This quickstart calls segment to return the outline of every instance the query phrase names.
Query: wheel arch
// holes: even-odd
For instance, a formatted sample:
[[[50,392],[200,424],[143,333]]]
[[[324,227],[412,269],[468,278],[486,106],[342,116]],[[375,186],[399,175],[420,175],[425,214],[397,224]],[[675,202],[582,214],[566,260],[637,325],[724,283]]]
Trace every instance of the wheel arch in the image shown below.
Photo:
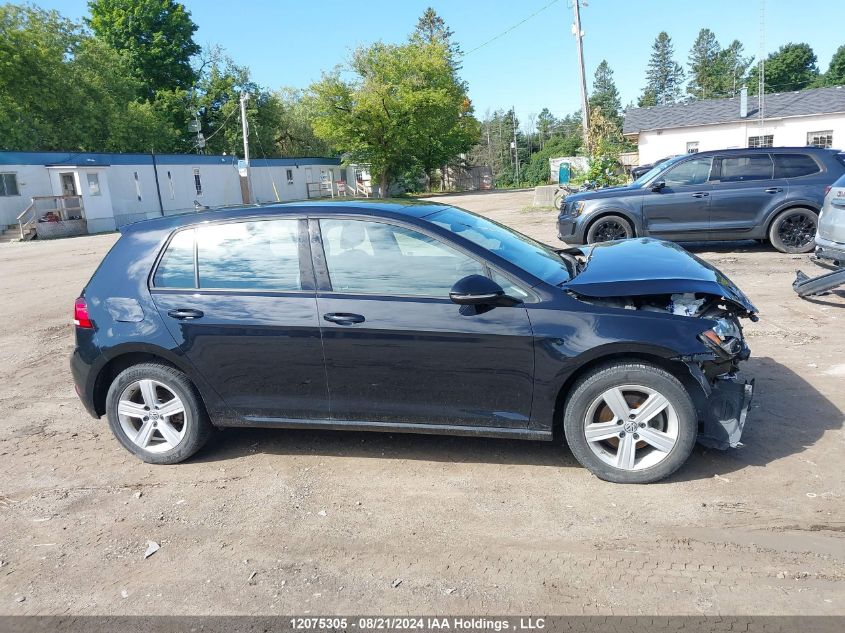
[[[764,223],[764,232],[767,239],[774,222],[783,212],[796,209],[807,209],[813,212],[818,216],[821,211],[820,207],[815,203],[808,200],[792,200],[777,207],[769,214]]]
[[[666,371],[679,380],[688,391],[698,407],[698,394],[701,388],[684,363],[662,353],[658,350],[644,350],[612,351],[596,356],[586,361],[570,372],[559,389],[555,402],[553,416],[553,432],[556,440],[564,440],[563,417],[567,402],[575,383],[583,376],[601,366],[613,363],[628,362],[641,362],[654,365]]]
[[[594,216],[585,224],[584,231],[584,238],[585,240],[591,228],[600,220],[606,217],[615,215],[620,216],[629,222],[632,228],[634,238],[642,234],[642,228],[639,222],[635,219],[630,211],[616,208],[603,208],[590,215]]]
[[[93,405],[98,416],[104,415],[106,411],[106,397],[110,386],[114,379],[124,370],[135,365],[150,362],[164,364],[175,368],[184,373],[190,382],[196,386],[204,400],[203,394],[186,363],[176,355],[164,349],[150,346],[135,347],[135,346],[115,349],[108,359],[99,370],[94,380],[92,397]]]

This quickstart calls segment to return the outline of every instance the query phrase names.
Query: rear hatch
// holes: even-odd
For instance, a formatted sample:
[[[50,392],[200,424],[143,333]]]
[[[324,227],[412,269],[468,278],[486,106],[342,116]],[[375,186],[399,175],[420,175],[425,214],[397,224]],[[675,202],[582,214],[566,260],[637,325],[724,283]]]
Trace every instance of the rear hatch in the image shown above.
[[[842,178],[830,190],[825,199],[825,203],[819,218],[818,235],[822,239],[845,244],[845,183]]]

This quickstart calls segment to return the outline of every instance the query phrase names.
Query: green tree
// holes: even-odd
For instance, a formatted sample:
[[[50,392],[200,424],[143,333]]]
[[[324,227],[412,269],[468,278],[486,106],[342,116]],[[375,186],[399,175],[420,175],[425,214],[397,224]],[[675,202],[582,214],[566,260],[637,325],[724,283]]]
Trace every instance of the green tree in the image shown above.
[[[589,100],[590,108],[600,107],[608,118],[621,128],[622,120],[620,115],[621,103],[619,93],[613,78],[613,72],[610,68],[606,60],[602,60],[596,70],[593,83],[593,92]]]
[[[702,28],[699,33],[690,51],[688,64],[689,68],[689,82],[685,91],[694,99],[707,99],[719,96],[722,70],[721,61],[721,48],[714,33],[710,29]]]
[[[780,47],[777,51],[767,56],[765,63],[765,92],[783,92],[803,90],[813,85],[819,76],[816,56],[809,44],[803,43],[790,43]],[[749,76],[749,93],[754,94],[758,93],[759,64],[751,72]]]
[[[538,115],[536,125],[541,149],[545,146],[545,142],[552,137],[552,134],[557,124],[557,120],[545,106]]]
[[[547,184],[551,178],[549,158],[576,156],[581,146],[581,138],[577,136],[568,136],[566,137],[556,137],[548,141],[541,150],[533,154],[522,176],[523,182],[531,186]]]
[[[845,85],[845,44],[837,49],[831,59],[828,70],[824,75],[821,85],[832,86]]]
[[[743,44],[737,40],[733,40],[728,46],[721,50],[718,61],[719,70],[717,79],[715,97],[731,97],[736,95],[744,84],[748,70],[754,57],[745,57]]]
[[[391,183],[410,170],[422,171],[446,163],[458,154],[469,150],[478,138],[478,124],[471,113],[471,106],[462,83],[451,66],[448,48],[443,42],[417,43],[413,42],[403,45],[376,44],[358,49],[353,55],[350,66],[355,79],[345,80],[338,69],[325,75],[311,87],[314,129],[317,135],[338,151],[348,151],[354,161],[370,164],[373,174],[380,182],[383,194],[389,191]]]
[[[411,35],[411,42],[417,44],[434,44],[438,43],[446,47],[448,51],[450,65],[456,70],[460,69],[459,61],[463,54],[459,44],[453,38],[454,33],[432,7],[428,7],[418,21],[414,31]]]
[[[197,27],[184,6],[174,0],[90,0],[89,7],[91,15],[89,23],[95,35],[116,50],[125,54],[133,74],[142,84],[147,97],[152,98],[158,90],[189,89],[197,79],[191,64],[191,58],[200,52],[200,47],[192,40]]]
[[[671,39],[666,32],[660,32],[652,46],[652,51],[646,72],[646,84],[639,102],[640,107],[652,105],[662,105],[676,102],[680,97],[684,76],[683,68],[674,59],[674,49]]]

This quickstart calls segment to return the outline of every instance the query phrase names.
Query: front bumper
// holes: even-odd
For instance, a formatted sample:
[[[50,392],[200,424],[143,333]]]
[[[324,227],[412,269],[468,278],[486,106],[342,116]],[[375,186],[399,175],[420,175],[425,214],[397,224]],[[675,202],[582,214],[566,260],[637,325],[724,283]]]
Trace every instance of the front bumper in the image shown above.
[[[739,373],[730,375],[720,376],[714,382],[702,413],[702,425],[698,437],[698,442],[705,446],[722,450],[736,447],[741,445],[740,439],[744,428],[754,389],[754,380],[744,380]]]
[[[568,244],[584,244],[584,232],[582,224],[578,220],[581,218],[574,216],[562,214],[558,216],[557,226],[558,224],[558,239]]]

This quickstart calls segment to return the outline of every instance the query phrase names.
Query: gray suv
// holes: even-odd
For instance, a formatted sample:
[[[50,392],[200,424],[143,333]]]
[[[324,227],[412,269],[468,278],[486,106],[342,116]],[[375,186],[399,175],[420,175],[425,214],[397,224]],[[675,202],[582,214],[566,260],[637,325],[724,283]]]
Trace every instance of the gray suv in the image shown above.
[[[768,239],[778,251],[789,253],[805,253],[813,250],[818,216],[824,201],[825,189],[845,173],[845,154],[837,150],[809,147],[713,150],[675,157],[653,168],[629,185],[573,194],[567,197],[558,219],[559,238],[569,244],[593,243],[639,236],[653,236],[676,241]]]

